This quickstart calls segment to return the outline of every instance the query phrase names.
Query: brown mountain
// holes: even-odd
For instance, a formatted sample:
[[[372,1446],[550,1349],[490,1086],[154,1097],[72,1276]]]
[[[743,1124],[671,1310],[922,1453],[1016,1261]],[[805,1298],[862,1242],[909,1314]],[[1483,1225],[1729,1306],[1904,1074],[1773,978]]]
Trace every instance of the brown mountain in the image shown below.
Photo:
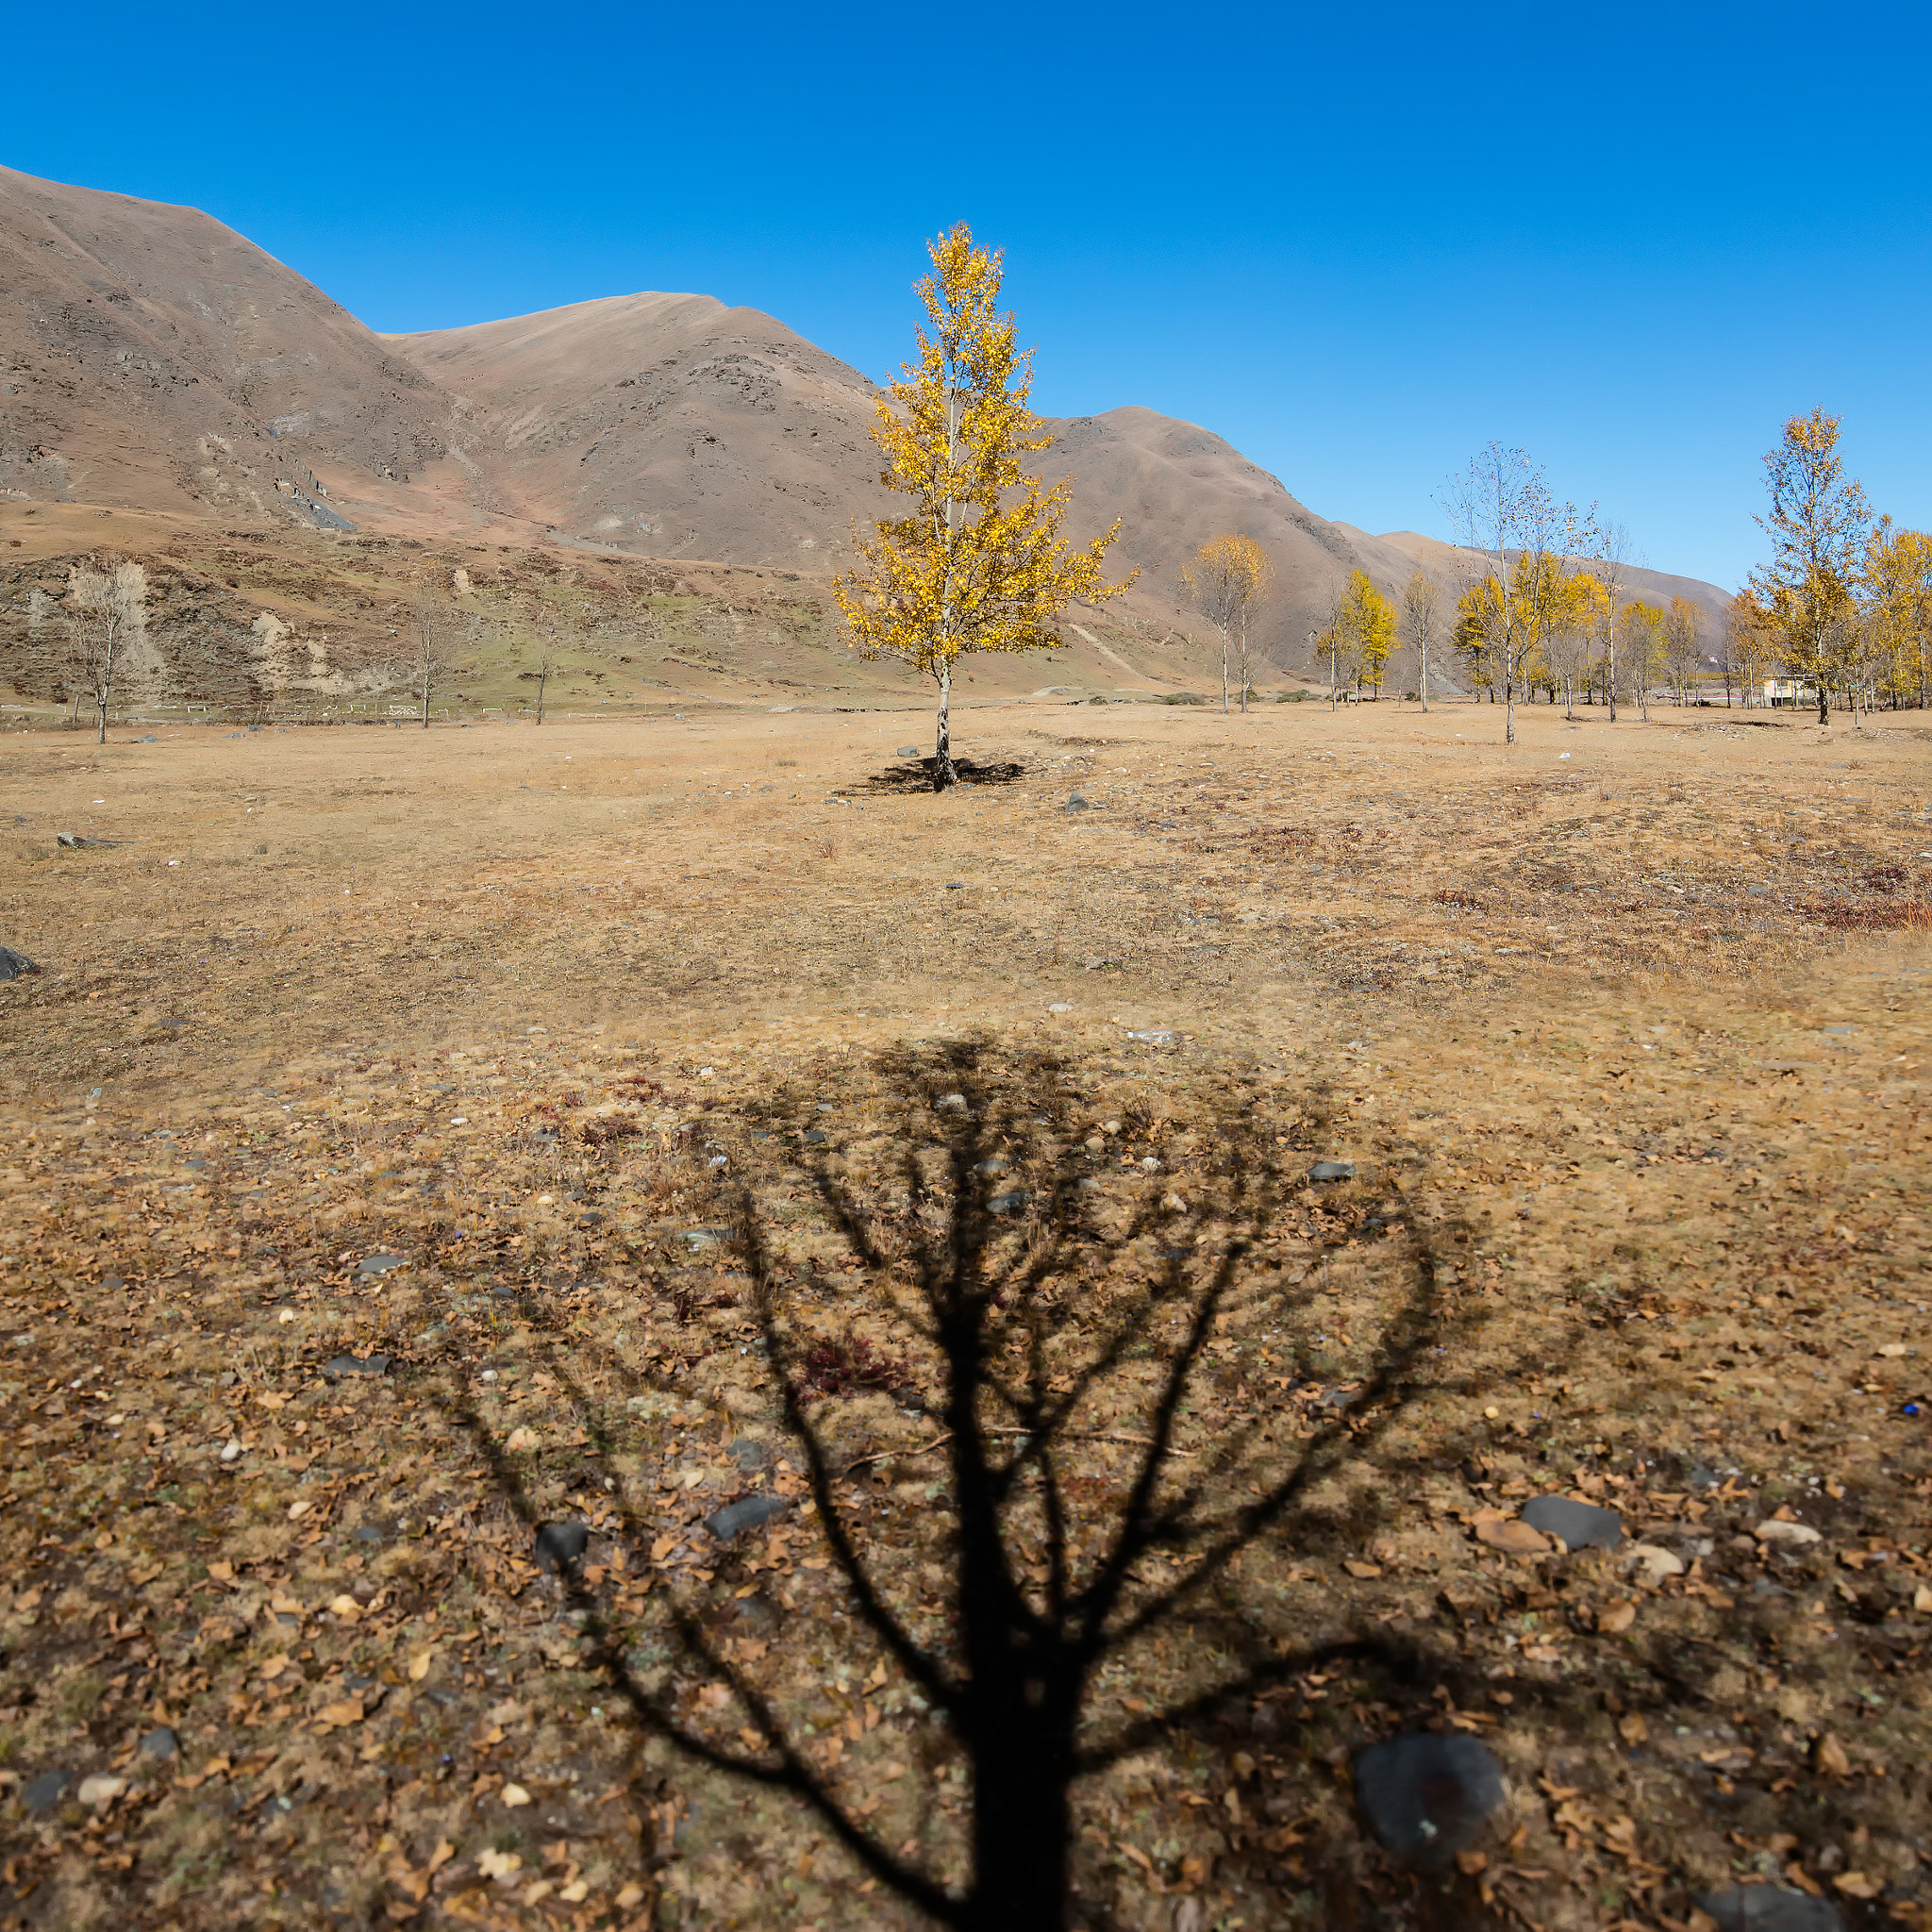
[[[0,492],[19,498],[236,516],[300,513],[277,482],[313,497],[305,471],[319,458],[406,475],[441,450],[440,425],[448,405],[435,387],[333,301],[242,237],[197,210],[47,182],[0,167]]]
[[[788,570],[821,581],[850,560],[852,535],[884,506],[870,433],[877,391],[870,379],[766,315],[700,295],[643,292],[466,327],[380,339],[297,275],[204,213],[0,173],[0,499],[88,503],[222,521],[262,519],[293,530],[348,526],[409,541],[531,544],[614,557]],[[1254,629],[1259,665],[1294,671],[1352,568],[1393,592],[1418,564],[1446,577],[1446,549],[1407,532],[1383,539],[1318,517],[1219,435],[1144,408],[1128,407],[1047,425],[1059,440],[1044,467],[1075,477],[1069,533],[1084,538],[1120,519],[1119,568],[1140,573],[1131,595],[1098,611],[1072,611],[1066,632],[1093,675],[1126,686],[1199,681],[1219,660],[1184,602],[1179,568],[1208,537],[1241,530],[1262,544],[1277,575]],[[1693,595],[1714,614],[1724,600],[1714,587],[1658,578]]]

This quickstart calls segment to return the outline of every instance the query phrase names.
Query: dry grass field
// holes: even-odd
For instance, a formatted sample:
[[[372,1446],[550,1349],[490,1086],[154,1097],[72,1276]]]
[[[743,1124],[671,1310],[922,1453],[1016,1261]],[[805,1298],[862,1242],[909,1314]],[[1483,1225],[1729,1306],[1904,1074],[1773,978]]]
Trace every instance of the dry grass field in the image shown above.
[[[762,1370],[742,1242],[753,1227],[795,1291],[848,1509],[902,1599],[935,1618],[943,1485],[917,1355],[890,1321],[891,1266],[859,1266],[832,1206],[891,1224],[902,1152],[933,1140],[931,1093],[970,1086],[972,1131],[1015,1174],[1075,1174],[1126,1270],[1138,1213],[1181,1260],[1227,1252],[1237,1154],[1258,1179],[1243,1291],[1217,1333],[1177,1446],[1195,1457],[1241,1425],[1323,1474],[1186,1627],[1142,1645],[1095,1690],[1097,1713],[1139,1712],[1204,1684],[1241,1637],[1359,1649],[1177,1726],[1081,1790],[1078,1880],[1090,1931],[1340,1926],[1687,1927],[1702,1893],[1759,1878],[1834,1900],[1847,1924],[1932,1926],[1932,1490],[1926,1063],[1932,999],[1932,734],[1909,713],[1861,730],[1760,714],[1522,712],[1513,750],[1491,707],[1357,709],[984,707],[960,717],[955,744],[1000,776],[935,798],[899,749],[930,735],[918,714],[758,712],[453,728],[160,729],[149,743],[29,731],[0,740],[0,939],[43,969],[0,987],[1,1416],[0,1914],[8,1925],[896,1926],[913,1922],[786,1802],[693,1767],[626,1723],[595,1638],[727,1737],[743,1713],[681,1668],[666,1608],[681,1603],[784,1714],[884,1842],[956,1862],[962,1787],[931,1716],[848,1615]],[[1423,1725],[1481,1736],[1508,1774],[1507,1813],[1443,1877],[1404,1873],[1355,1821],[1346,1767],[1365,1740]],[[1129,1374],[1098,1404],[1078,1494],[1104,1512],[1146,1398]],[[1625,1548],[1564,1553],[1514,1520],[1545,1491],[1614,1507]],[[1352,1407],[1422,1294],[1434,1341],[1387,1405]],[[591,1524],[579,1590],[533,1566],[530,1520]],[[700,1527],[720,1503],[768,1488],[795,1507],[725,1547]]]

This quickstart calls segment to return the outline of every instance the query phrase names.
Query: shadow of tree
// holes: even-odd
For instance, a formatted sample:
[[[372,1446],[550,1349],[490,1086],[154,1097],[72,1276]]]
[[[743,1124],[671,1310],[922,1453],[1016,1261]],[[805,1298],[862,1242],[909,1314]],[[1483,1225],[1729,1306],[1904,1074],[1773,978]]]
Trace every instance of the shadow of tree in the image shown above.
[[[1065,1063],[975,1041],[903,1048],[873,1063],[865,1134],[826,1135],[819,1102],[800,1091],[774,1095],[742,1150],[732,1239],[745,1272],[762,1378],[799,1491],[709,1520],[734,1541],[712,1563],[652,1593],[648,1617],[632,1620],[571,1564],[560,1578],[596,1671],[639,1727],[712,1770],[791,1797],[874,1883],[940,1924],[1046,1932],[1107,1920],[1124,1872],[1158,1893],[1193,1894],[1187,1872],[1137,1871],[1078,1832],[1079,1792],[1188,1739],[1241,1754],[1266,1728],[1270,1756],[1285,1757],[1280,1712],[1344,1673],[1371,1693],[1364,1729],[1441,1719],[1483,1697],[1478,1671],[1434,1640],[1386,1626],[1321,1581],[1373,1535],[1407,1474],[1449,1445],[1407,1434],[1418,1398],[1456,1391],[1463,1346],[1480,1318],[1444,1308],[1431,1236],[1403,1202],[1324,1196],[1335,1225],[1370,1238],[1356,1336],[1339,1337],[1328,1270],[1281,1253],[1282,1231],[1313,1212],[1303,1151],[1324,1134],[1319,1101],[1305,1100],[1291,1136],[1228,1091],[1211,1112],[1206,1159],[1184,1184],[1120,1161],[1106,1132],[1089,1133]],[[746,1646],[729,1635],[736,1604],[769,1593],[789,1558],[747,1552],[758,1523],[822,1539],[821,1573],[850,1617],[851,1674],[903,1687],[933,1722],[890,1740],[919,1765],[883,1764],[868,1732],[827,1734],[784,1677],[785,1644]],[[1322,1840],[1241,1817],[1237,1792],[1225,1857],[1266,1893],[1322,1902],[1312,1924],[1484,1924],[1475,1874],[1398,1882],[1337,1811]],[[580,1334],[549,1348],[549,1363],[608,1468],[618,1468],[622,1421],[591,1394]],[[460,1385],[449,1398],[508,1500],[535,1531],[541,1522],[519,1472]],[[615,1498],[625,1545],[655,1548],[642,1500],[627,1484]],[[890,1409],[896,1440],[877,1449],[843,1424],[843,1408]],[[1301,1751],[1330,1790],[1347,1753]],[[808,1255],[793,1237],[801,1195],[822,1238]],[[641,1668],[637,1639],[647,1626],[673,1663]]]

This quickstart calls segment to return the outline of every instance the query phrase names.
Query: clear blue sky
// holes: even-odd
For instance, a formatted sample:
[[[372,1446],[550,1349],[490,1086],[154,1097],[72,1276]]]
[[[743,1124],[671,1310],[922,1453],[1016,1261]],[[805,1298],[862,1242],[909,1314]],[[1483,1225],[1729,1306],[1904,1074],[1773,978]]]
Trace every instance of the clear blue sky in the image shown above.
[[[1008,253],[1008,293],[1039,354],[1038,408],[1069,414],[1136,402],[1209,425],[1274,472],[1316,512],[1371,528],[1443,530],[1435,492],[1485,439],[1528,447],[1562,491],[1624,519],[1648,563],[1734,584],[1757,558],[1758,459],[1787,414],[1820,404],[1843,415],[1849,465],[1902,523],[1932,526],[1932,199],[1927,9],[1773,5],[1326,8],[806,8],[199,7],[174,13],[111,0],[84,16],[48,6],[16,9],[3,160],[33,174],[207,208],[387,331],[455,325],[641,289],[699,291],[767,310],[876,377],[908,353],[922,239],[961,216]]]

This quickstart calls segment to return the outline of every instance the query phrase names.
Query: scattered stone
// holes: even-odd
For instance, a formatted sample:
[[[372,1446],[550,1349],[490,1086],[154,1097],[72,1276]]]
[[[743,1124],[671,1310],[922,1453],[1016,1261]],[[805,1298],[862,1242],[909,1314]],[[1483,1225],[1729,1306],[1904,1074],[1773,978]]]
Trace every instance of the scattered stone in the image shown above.
[[[1308,1177],[1313,1182],[1325,1183],[1344,1181],[1354,1178],[1356,1172],[1354,1163],[1336,1161],[1321,1161],[1314,1164],[1309,1171]]]
[[[127,1790],[127,1781],[120,1776],[105,1774],[96,1774],[89,1776],[80,1783],[76,1795],[80,1803],[97,1810],[103,1809]]]
[[[825,1143],[828,1137],[821,1128],[813,1127],[806,1130],[803,1139],[807,1144],[818,1145]]]
[[[1393,1855],[1416,1868],[1436,1870],[1474,1844],[1487,1821],[1503,1807],[1505,1792],[1500,1767],[1491,1753],[1477,1739],[1460,1734],[1414,1733],[1398,1736],[1359,1752],[1353,1767],[1357,1809],[1376,1839]]]
[[[1821,1533],[1814,1528],[1797,1522],[1771,1519],[1758,1524],[1752,1532],[1758,1542],[1800,1546],[1816,1543],[1822,1541]]]
[[[1046,1009],[1051,1013],[1066,1013],[1074,1010],[1071,1003],[1059,1002],[1050,1004]]]
[[[1546,1535],[1559,1539],[1569,1551],[1591,1547],[1615,1551],[1624,1541],[1624,1527],[1621,1517],[1615,1511],[1558,1496],[1543,1495],[1528,1501],[1521,1509],[1521,1519]]]
[[[161,1725],[142,1736],[138,1749],[144,1756],[166,1760],[177,1757],[181,1752],[179,1737],[172,1727]]]
[[[1174,1029],[1165,1027],[1129,1029],[1126,1037],[1131,1040],[1154,1044],[1172,1045],[1177,1037]]]
[[[8,947],[0,946],[0,984],[38,974],[42,971],[39,965],[24,955]]]
[[[1625,1568],[1641,1568],[1644,1581],[1654,1587],[1659,1587],[1666,1578],[1686,1574],[1686,1565],[1679,1556],[1658,1545],[1645,1542],[1630,1544],[1624,1553]]]
[[[894,756],[902,758],[922,758],[923,754],[920,747],[915,745],[903,745],[895,749]]]
[[[1026,1191],[1016,1189],[989,1200],[990,1212],[1005,1215],[1018,1212],[1025,1207],[1030,1197]]]
[[[748,1497],[720,1509],[705,1520],[704,1527],[719,1542],[730,1542],[741,1532],[760,1527],[784,1514],[790,1507],[788,1499],[774,1495],[766,1494]]]
[[[74,1781],[72,1774],[57,1770],[44,1773],[28,1782],[22,1792],[22,1802],[29,1813],[43,1813],[54,1809]]]
[[[983,1177],[994,1177],[1007,1173],[1008,1163],[1004,1156],[997,1154],[975,1165],[974,1173]]]
[[[1830,1901],[1768,1885],[1734,1888],[1721,1892],[1694,1895],[1693,1904],[1715,1920],[1720,1932],[1842,1932],[1843,1920]]]
[[[352,1540],[362,1542],[380,1544],[384,1540],[384,1533],[378,1525],[363,1524],[356,1527],[352,1532]]]
[[[935,1104],[938,1110],[946,1111],[966,1112],[968,1106],[966,1098],[961,1092],[953,1092],[941,1097]]]
[[[1700,1463],[1693,1466],[1686,1477],[1687,1487],[1693,1491],[1703,1491],[1717,1489],[1720,1485],[1720,1478],[1716,1473],[1707,1466]]]
[[[769,1468],[774,1459],[773,1453],[768,1445],[753,1438],[741,1436],[728,1445],[727,1454],[742,1473],[757,1473]]]
[[[358,1264],[358,1274],[366,1276],[379,1274],[388,1271],[408,1266],[408,1257],[384,1252],[363,1257]]]
[[[346,1354],[331,1358],[325,1366],[328,1373],[340,1377],[351,1375],[380,1376],[389,1374],[392,1358],[387,1354],[377,1353],[365,1357]]]
[[[69,830],[57,833],[57,845],[72,849],[77,848],[88,841]]]
[[[1074,791],[1069,797],[1064,808],[1067,811],[1083,811],[1092,808],[1083,795]]]
[[[535,1559],[540,1569],[558,1574],[575,1566],[587,1550],[590,1534],[589,1526],[582,1522],[573,1521],[546,1525],[539,1531],[535,1542]]]

